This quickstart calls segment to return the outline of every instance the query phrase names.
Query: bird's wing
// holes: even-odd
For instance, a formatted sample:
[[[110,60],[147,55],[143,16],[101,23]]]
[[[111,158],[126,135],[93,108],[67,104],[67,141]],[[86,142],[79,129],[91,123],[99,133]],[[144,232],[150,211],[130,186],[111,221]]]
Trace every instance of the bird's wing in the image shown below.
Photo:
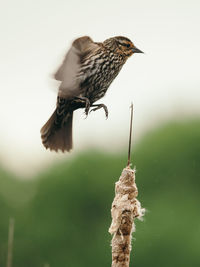
[[[75,40],[72,44],[72,45],[65,57],[65,58],[62,64],[54,75],[54,79],[61,81],[58,94],[62,97],[64,98],[68,98],[76,96],[80,94],[80,83],[85,79],[79,75],[81,68],[81,62],[83,58],[92,52],[99,48],[99,45],[93,42],[91,38],[87,36],[85,36]]]

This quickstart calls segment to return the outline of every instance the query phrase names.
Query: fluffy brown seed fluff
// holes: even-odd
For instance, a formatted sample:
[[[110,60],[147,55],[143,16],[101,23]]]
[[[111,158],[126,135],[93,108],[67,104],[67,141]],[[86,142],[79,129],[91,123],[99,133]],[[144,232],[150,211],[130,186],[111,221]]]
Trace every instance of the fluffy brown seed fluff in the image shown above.
[[[58,93],[56,109],[50,118],[42,128],[41,131],[41,136],[43,145],[51,150],[71,151],[72,147],[72,130],[73,114],[74,110],[81,108],[85,108],[86,115],[88,115],[90,107],[96,107],[91,110],[96,110],[100,108],[104,108],[107,117],[108,114],[107,107],[102,104],[93,104],[98,100],[104,96],[108,88],[117,75],[128,58],[134,53],[142,53],[142,51],[135,47],[133,43],[128,38],[120,36],[110,38],[101,43],[94,42],[90,37],[85,36],[75,40],[65,57],[64,61],[55,74],[54,77],[61,82]]]

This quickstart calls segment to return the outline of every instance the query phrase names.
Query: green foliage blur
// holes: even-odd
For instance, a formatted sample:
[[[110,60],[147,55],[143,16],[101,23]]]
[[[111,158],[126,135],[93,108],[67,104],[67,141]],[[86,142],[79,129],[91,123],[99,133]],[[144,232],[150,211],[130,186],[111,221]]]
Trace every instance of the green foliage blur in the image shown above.
[[[45,171],[30,181],[20,181],[1,168],[0,173],[0,267],[6,266],[8,225],[10,216],[15,218],[15,229],[13,259],[13,267],[41,267],[48,263],[50,267],[91,267],[111,266],[111,249],[110,245],[111,237],[108,232],[111,221],[110,210],[114,194],[114,186],[127,162],[127,149],[117,154],[105,154],[94,151],[86,151],[74,159],[63,162]],[[139,143],[132,148],[132,163],[137,167],[136,180],[139,191],[139,199],[147,211],[143,222],[137,221],[133,242],[133,247],[130,266],[143,267],[155,267],[200,266],[200,138],[200,119],[186,122],[173,122],[147,133]]]

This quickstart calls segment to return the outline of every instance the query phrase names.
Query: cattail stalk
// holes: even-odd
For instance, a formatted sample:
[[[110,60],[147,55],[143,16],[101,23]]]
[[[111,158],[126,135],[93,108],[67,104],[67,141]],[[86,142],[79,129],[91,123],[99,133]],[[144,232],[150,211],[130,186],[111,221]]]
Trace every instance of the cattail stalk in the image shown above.
[[[11,267],[12,265],[12,252],[13,248],[14,234],[14,220],[12,217],[9,221],[9,225],[8,238],[8,248],[7,263],[7,267]]]
[[[130,130],[129,145],[128,162],[127,167],[123,169],[122,173],[119,179],[115,185],[115,197],[112,204],[111,214],[112,216],[112,221],[111,225],[109,229],[110,234],[113,235],[111,246],[112,246],[112,267],[129,267],[130,259],[131,246],[132,234],[135,230],[134,218],[138,218],[141,219],[145,212],[145,209],[141,207],[141,203],[137,200],[138,190],[135,181],[135,169],[131,169],[130,164],[130,158],[131,136],[132,129],[133,109],[133,105],[131,105],[131,117]]]

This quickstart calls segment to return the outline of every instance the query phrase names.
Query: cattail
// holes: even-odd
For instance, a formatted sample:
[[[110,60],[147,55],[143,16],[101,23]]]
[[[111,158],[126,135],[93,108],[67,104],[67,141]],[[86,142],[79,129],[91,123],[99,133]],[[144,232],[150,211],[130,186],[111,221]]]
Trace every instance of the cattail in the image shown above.
[[[129,267],[131,247],[132,234],[135,230],[135,226],[134,221],[135,218],[141,219],[145,212],[145,209],[141,207],[140,203],[137,199],[138,194],[138,190],[135,181],[135,168],[131,170],[130,163],[130,157],[131,137],[132,127],[133,109],[133,105],[131,105],[131,119],[130,132],[129,145],[128,164],[126,168],[124,168],[118,182],[116,182],[115,187],[115,197],[112,204],[111,214],[112,216],[112,222],[109,231],[113,236],[111,245],[112,247],[112,267]]]

